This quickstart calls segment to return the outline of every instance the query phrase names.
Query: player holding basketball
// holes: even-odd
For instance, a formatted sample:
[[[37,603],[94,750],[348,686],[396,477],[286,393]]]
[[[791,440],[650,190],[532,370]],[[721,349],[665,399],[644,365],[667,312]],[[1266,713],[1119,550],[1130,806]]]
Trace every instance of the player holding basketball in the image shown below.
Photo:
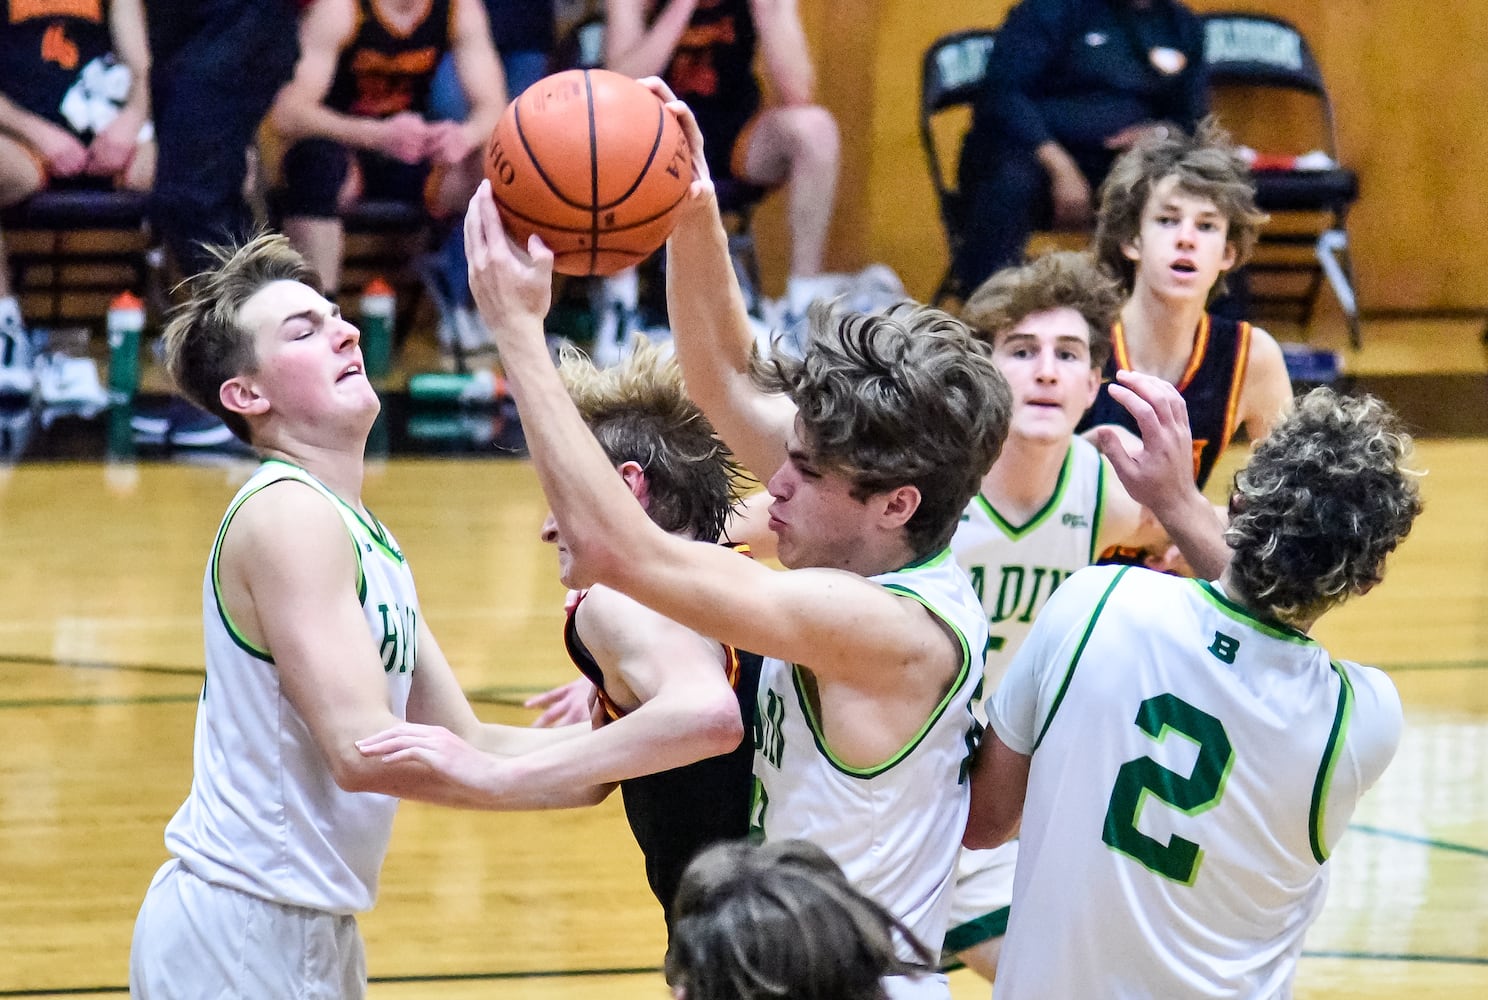
[[[991,729],[975,771],[975,802],[966,840],[970,846],[994,845],[1023,823],[1011,917],[997,984],[998,997],[1157,996],[1288,996],[1305,931],[1323,906],[1328,862],[1360,797],[1376,781],[1395,752],[1403,723],[1399,697],[1384,672],[1331,658],[1307,633],[1324,612],[1381,581],[1385,558],[1407,534],[1421,506],[1414,474],[1402,466],[1411,442],[1381,402],[1316,389],[1260,443],[1236,479],[1227,534],[1233,558],[1218,582],[1184,579],[1133,567],[1099,567],[1075,573],[1051,598],[988,708]],[[1175,426],[1185,419],[1177,405],[1144,406],[1127,399],[1143,426]]]
[[[1248,324],[1208,314],[1207,305],[1221,287],[1224,273],[1246,262],[1265,216],[1256,208],[1248,171],[1226,136],[1210,119],[1192,137],[1175,128],[1162,138],[1148,137],[1118,159],[1103,187],[1094,249],[1099,260],[1121,278],[1129,296],[1112,333],[1113,351],[1105,369],[1108,378],[1121,369],[1147,372],[1177,386],[1187,405],[1194,443],[1194,476],[1202,490],[1218,458],[1241,426],[1251,441],[1259,441],[1290,408],[1292,393],[1281,349],[1269,334]],[[1136,430],[1134,418],[1102,389],[1080,429],[1108,422]],[[1142,558],[1140,551],[1121,552],[1124,562]]]
[[[807,304],[836,287],[822,272],[840,165],[840,144],[837,125],[829,111],[815,102],[815,73],[795,0],[606,0],[605,67],[635,78],[660,76],[693,111],[704,136],[713,178],[763,187],[786,185],[791,246],[786,303],[791,316],[804,316]],[[635,307],[634,275],[610,280],[610,293],[622,309]],[[758,54],[774,101],[766,103],[754,70]],[[601,315],[607,321],[614,311],[607,308]]]
[[[265,460],[232,502],[217,534],[202,587],[207,679],[198,708],[192,789],[165,831],[171,858],[156,874],[139,913],[131,955],[131,995],[138,998],[364,996],[367,975],[355,915],[372,906],[399,796],[449,802],[421,764],[370,761],[355,743],[405,718],[439,724],[490,752],[517,753],[570,735],[479,724],[421,613],[409,567],[391,533],[361,503],[365,442],[381,404],[362,372],[358,333],[316,289],[315,273],[281,236],[264,235],[235,250],[220,250],[220,267],[197,277],[167,333],[168,366],[181,392],[222,419]]]
[[[534,809],[584,805],[599,801],[619,782],[631,828],[645,857],[648,882],[668,915],[684,867],[704,846],[747,835],[753,745],[742,737],[753,714],[760,658],[708,639],[604,585],[587,586],[558,520],[549,515],[542,528],[543,540],[556,545],[563,583],[583,588],[569,612],[563,636],[571,660],[597,688],[603,724],[592,730],[585,720],[576,737],[511,758],[493,758],[445,731],[405,723],[359,744],[364,754],[394,763],[416,759],[431,767],[430,783],[445,783],[483,809]],[[601,371],[575,351],[565,353],[559,370],[572,398],[625,488],[659,528],[678,539],[718,540],[732,500],[735,469],[729,455],[685,393],[678,369],[644,340],[620,366]]]
[[[303,13],[300,29],[301,54],[292,80],[279,94],[269,120],[288,148],[284,155],[284,231],[316,268],[329,296],[334,299],[339,289],[344,237],[338,211],[365,196],[422,201],[435,218],[447,218],[462,208],[480,177],[480,152],[506,104],[505,84],[481,0],[318,0]],[[430,84],[444,54],[452,53],[461,86],[469,98],[468,116],[462,121],[426,121]],[[461,346],[472,350],[483,346],[484,331],[463,330]]]
[[[551,297],[551,254],[535,240],[526,252],[509,244],[486,186],[478,190],[466,221],[476,302],[497,336],[537,470],[577,569],[707,636],[764,654],[755,728],[755,779],[752,826],[767,839],[805,836],[828,850],[858,888],[879,901],[933,949],[942,940],[966,797],[960,766],[977,739],[970,707],[980,679],[986,621],[967,580],[946,549],[957,518],[1002,444],[1009,410],[1006,383],[961,323],[935,310],[908,306],[881,317],[813,310],[813,333],[803,361],[781,358],[750,365],[751,338],[694,120],[681,102],[671,101],[688,132],[698,176],[669,247],[670,310],[689,391],[748,469],[769,480],[783,573],[717,547],[687,542],[656,529],[626,493],[575,411],[548,357],[541,323]],[[893,982],[891,995],[948,996],[944,978]]]

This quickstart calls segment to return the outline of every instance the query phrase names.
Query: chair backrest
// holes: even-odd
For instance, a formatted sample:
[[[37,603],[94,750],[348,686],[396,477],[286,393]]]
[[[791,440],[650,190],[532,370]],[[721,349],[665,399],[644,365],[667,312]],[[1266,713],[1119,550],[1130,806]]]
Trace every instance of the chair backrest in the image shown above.
[[[1297,88],[1325,97],[1326,88],[1317,62],[1306,40],[1295,26],[1280,18],[1261,14],[1224,12],[1204,15],[1204,64],[1211,83],[1232,83]]]
[[[1204,63],[1209,85],[1214,88],[1263,88],[1296,91],[1316,99],[1321,109],[1327,154],[1336,155],[1337,143],[1332,103],[1317,60],[1306,39],[1295,25],[1280,17],[1246,12],[1215,12],[1204,15]]]
[[[975,101],[985,77],[989,55],[995,43],[995,29],[971,29],[948,34],[936,40],[925,53],[922,66],[920,114],[920,132],[933,184],[940,202],[943,217],[957,193],[948,180],[946,161],[937,145],[933,123],[940,113],[956,108],[969,108]]]

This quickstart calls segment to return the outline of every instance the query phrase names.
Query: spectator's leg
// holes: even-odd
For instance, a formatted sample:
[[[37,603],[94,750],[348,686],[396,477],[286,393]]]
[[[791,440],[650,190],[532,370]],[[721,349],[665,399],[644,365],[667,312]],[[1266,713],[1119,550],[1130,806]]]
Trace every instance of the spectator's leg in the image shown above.
[[[349,169],[349,154],[345,148],[327,140],[307,140],[295,144],[286,152],[283,163],[285,187],[283,202],[283,232],[317,272],[327,297],[334,299],[339,292],[341,262],[344,254],[344,233],[337,209]]]
[[[1027,242],[1038,220],[1049,215],[1049,184],[1047,175],[1031,152],[1026,154],[1007,153],[985,164],[984,171],[963,164],[962,182],[965,199],[964,240],[953,264],[954,272],[963,294],[968,295],[995,271],[1021,261]]]
[[[790,275],[800,277],[814,276],[822,271],[827,236],[832,217],[840,160],[839,136],[836,122],[827,110],[818,106],[775,107],[762,111],[742,137],[743,148],[736,153],[735,177],[760,186],[788,185],[788,215],[792,238]]]
[[[46,176],[44,167],[30,147],[7,135],[0,135],[0,207],[8,207],[25,200],[45,186]],[[0,234],[0,334],[22,334],[24,326],[18,302],[13,294],[9,261],[2,234]]]

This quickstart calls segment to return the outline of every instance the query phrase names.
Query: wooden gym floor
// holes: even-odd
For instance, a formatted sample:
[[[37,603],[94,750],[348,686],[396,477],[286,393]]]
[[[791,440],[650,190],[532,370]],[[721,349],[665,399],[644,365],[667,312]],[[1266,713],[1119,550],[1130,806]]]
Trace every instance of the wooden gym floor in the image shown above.
[[[7,748],[0,766],[0,997],[124,996],[132,919],[153,871],[165,859],[161,829],[188,789],[194,708],[201,684],[200,586],[210,535],[249,463],[103,459],[102,430],[65,420],[42,432],[38,454],[88,457],[0,465],[0,725]],[[1311,933],[1297,982],[1303,998],[1467,997],[1488,992],[1488,542],[1488,368],[1473,323],[1372,327],[1349,370],[1399,404],[1423,433],[1417,464],[1425,473],[1426,511],[1378,591],[1324,619],[1318,635],[1336,654],[1388,667],[1407,704],[1407,731],[1397,760],[1358,813],[1336,859],[1328,908]],[[574,813],[480,814],[405,804],[399,815],[376,909],[363,918],[374,1000],[497,998],[543,1000],[576,997],[661,998],[662,924],[616,798],[597,809]],[[393,528],[415,567],[425,613],[483,716],[525,722],[520,699],[571,676],[558,642],[562,596],[551,555],[536,539],[545,506],[529,466],[519,459],[404,456],[397,446],[368,476],[368,504]],[[957,1000],[988,995],[976,978],[961,972],[952,978]]]

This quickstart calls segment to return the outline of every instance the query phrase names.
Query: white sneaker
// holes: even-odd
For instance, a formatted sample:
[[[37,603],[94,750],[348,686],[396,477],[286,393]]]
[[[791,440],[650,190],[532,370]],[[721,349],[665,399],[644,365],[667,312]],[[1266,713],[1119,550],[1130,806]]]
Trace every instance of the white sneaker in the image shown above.
[[[109,406],[109,398],[101,383],[96,364],[91,358],[78,358],[52,353],[39,358],[35,373],[37,393],[44,404],[51,406],[69,405],[96,412]]]
[[[7,325],[0,327],[0,398],[30,398],[36,388],[33,353],[29,337],[24,328]]]

